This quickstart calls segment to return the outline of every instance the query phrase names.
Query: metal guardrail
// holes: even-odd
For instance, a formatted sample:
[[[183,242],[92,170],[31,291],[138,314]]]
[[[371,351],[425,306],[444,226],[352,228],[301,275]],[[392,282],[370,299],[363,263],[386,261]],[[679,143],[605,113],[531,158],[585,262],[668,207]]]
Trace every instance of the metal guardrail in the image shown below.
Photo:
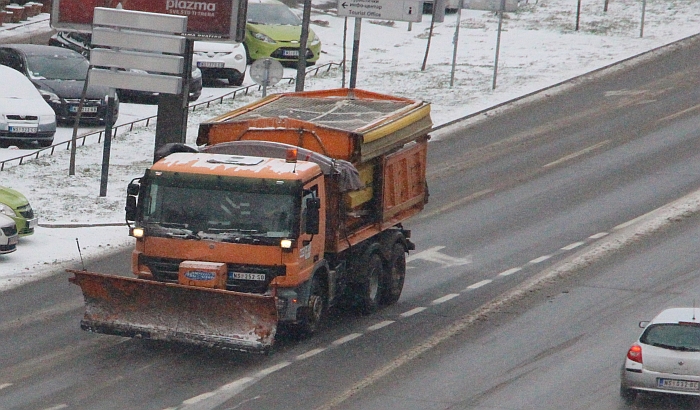
[[[65,146],[65,150],[70,150],[71,146],[72,140],[67,140],[35,151],[21,156],[0,161],[0,171],[3,171],[7,165],[12,165],[14,161],[18,165],[22,165],[27,159],[38,159],[40,156],[53,155],[59,147]],[[261,91],[263,87],[257,84],[238,88],[228,93],[210,100],[196,103],[189,105],[188,109],[193,112],[197,109],[204,106],[207,108],[214,104],[220,104],[226,99],[230,99],[234,100],[239,95],[248,95],[252,89],[257,88],[257,91]],[[112,128],[112,137],[131,131],[137,126],[141,126],[146,127],[150,125],[151,121],[155,122],[157,115],[118,125]],[[96,139],[96,143],[100,143],[104,137],[105,130],[100,130],[83,134],[76,137],[76,146],[84,146],[89,138]],[[341,68],[345,63],[330,62],[319,66],[315,66],[305,71],[305,77],[311,75],[316,76],[324,67],[326,72],[330,71],[333,67]],[[295,78],[287,77],[281,79],[287,81],[287,85],[295,82]]]

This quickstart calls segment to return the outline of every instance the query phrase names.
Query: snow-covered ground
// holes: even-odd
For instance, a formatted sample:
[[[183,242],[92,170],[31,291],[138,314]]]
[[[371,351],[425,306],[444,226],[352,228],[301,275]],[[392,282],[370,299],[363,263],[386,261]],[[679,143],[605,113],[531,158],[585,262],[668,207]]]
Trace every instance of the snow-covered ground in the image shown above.
[[[457,14],[448,14],[444,22],[435,24],[426,65],[422,71],[430,24],[430,14],[420,23],[362,20],[357,81],[357,88],[429,101],[432,105],[433,122],[439,125],[693,35],[700,33],[700,10],[697,0],[646,0],[643,36],[641,36],[642,4],[639,0],[609,0],[607,12],[603,10],[604,0],[581,2],[579,29],[575,31],[578,1],[572,0],[531,0],[516,11],[504,15],[496,75],[496,88],[492,89],[499,19],[492,11],[462,10],[453,85],[450,85]],[[26,194],[41,220],[34,235],[22,238],[16,252],[0,256],[0,291],[64,268],[81,268],[81,254],[89,270],[91,258],[133,246],[133,239],[127,236],[123,213],[126,185],[152,163],[155,125],[118,136],[112,143],[107,196],[99,197],[102,154],[102,145],[96,144],[78,148],[75,176],[68,176],[69,152],[64,151],[0,171],[0,185],[13,187]],[[318,64],[342,61],[345,18],[336,17],[335,10],[317,6],[318,0],[314,0],[313,29],[323,41],[323,53]],[[199,122],[260,98],[259,92],[189,114],[188,143],[194,143]],[[342,87],[344,77],[338,69],[305,79],[306,90]],[[345,54],[349,60],[352,53],[354,19],[348,19]],[[294,91],[294,85],[286,84],[268,88],[268,93]],[[16,31],[0,27],[0,37]],[[345,86],[349,84],[349,70],[345,75]]]

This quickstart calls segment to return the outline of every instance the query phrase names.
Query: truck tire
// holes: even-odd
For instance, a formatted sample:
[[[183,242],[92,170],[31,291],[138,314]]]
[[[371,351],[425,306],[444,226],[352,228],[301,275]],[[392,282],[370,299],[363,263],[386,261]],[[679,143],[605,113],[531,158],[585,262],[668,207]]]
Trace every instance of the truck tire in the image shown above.
[[[299,336],[304,337],[308,337],[315,333],[326,318],[327,310],[328,306],[327,301],[327,293],[324,288],[318,275],[316,275],[313,280],[308,305],[303,311],[301,320],[295,329]]]
[[[390,263],[384,276],[383,284],[381,288],[382,292],[381,299],[381,305],[390,305],[395,303],[399,300],[405,280],[406,266],[406,252],[404,246],[399,243],[395,243],[392,249]]]
[[[383,266],[381,258],[378,253],[372,253],[369,257],[367,263],[363,266],[366,270],[363,275],[363,280],[360,285],[360,311],[364,314],[370,314],[376,311],[380,303],[382,293],[381,288],[383,273]]]

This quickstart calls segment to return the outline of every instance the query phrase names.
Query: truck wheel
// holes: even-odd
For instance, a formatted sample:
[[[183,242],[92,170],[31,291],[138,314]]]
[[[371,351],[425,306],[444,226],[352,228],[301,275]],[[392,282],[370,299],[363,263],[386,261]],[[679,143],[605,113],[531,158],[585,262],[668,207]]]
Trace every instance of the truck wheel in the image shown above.
[[[297,330],[300,336],[306,337],[310,336],[317,331],[320,325],[324,320],[326,316],[327,308],[326,294],[322,285],[318,277],[314,277],[312,285],[311,294],[309,298],[309,306],[304,308],[303,317],[297,328]]]
[[[378,308],[381,297],[381,281],[383,274],[383,266],[382,261],[379,255],[375,253],[370,256],[365,268],[366,270],[364,275],[364,279],[360,286],[360,290],[361,302],[360,309],[363,314],[369,314],[375,312]]]
[[[381,303],[384,305],[390,305],[395,303],[399,300],[405,280],[406,264],[405,250],[403,244],[397,243],[393,246],[389,268],[384,277],[384,283],[382,287],[382,292]]]

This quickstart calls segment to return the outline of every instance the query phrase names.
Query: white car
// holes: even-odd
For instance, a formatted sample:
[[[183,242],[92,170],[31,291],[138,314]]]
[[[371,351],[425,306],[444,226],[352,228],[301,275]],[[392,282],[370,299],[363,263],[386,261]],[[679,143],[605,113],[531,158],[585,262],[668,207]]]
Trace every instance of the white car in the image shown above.
[[[0,214],[0,254],[4,254],[9,253],[16,251],[16,249],[19,238],[16,225],[13,219],[2,214]]]
[[[0,146],[6,146],[13,142],[30,142],[37,141],[40,146],[50,146],[53,142],[56,129],[56,114],[32,82],[20,72],[7,66],[0,65],[0,110]]]
[[[650,322],[643,321],[638,325],[645,329],[639,338],[629,349],[621,370],[620,396],[628,404],[632,404],[639,392],[650,392],[683,395],[700,396],[700,308],[671,308],[663,311]]]
[[[223,78],[228,80],[229,85],[236,86],[242,85],[245,75],[247,64],[246,52],[244,47],[241,43],[231,42],[194,41],[193,62],[202,72],[203,78]]]

